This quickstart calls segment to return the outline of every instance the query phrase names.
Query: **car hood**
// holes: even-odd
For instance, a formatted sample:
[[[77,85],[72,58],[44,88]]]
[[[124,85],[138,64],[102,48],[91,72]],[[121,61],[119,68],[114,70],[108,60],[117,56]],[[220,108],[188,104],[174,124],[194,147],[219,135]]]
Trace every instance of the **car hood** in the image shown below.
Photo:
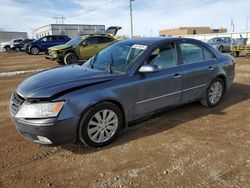
[[[13,43],[11,42],[4,42],[0,44],[3,46],[4,45],[8,45]]]
[[[64,45],[59,45],[48,48],[48,50],[56,51],[61,50],[63,50],[71,47],[73,46],[66,44],[62,44]]]
[[[89,69],[79,65],[73,65],[71,66],[67,66],[55,68],[37,73],[31,76],[26,79],[18,86],[17,91],[18,94],[27,99],[52,98],[66,92],[100,83],[112,80],[120,76],[106,72],[92,69]]]

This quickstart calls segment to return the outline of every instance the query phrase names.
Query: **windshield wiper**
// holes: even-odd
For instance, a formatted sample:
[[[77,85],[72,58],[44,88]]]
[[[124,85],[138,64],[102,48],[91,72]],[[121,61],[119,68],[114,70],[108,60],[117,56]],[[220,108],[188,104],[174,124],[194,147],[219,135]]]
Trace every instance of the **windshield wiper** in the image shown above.
[[[107,68],[109,73],[113,73],[112,66],[114,62],[113,56],[112,53],[110,54],[111,60],[109,63]]]

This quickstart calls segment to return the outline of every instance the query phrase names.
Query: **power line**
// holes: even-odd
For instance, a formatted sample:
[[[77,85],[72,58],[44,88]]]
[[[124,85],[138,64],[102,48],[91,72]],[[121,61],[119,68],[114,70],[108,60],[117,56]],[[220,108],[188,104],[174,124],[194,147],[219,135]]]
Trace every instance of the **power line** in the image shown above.
[[[56,24],[64,24],[64,20],[67,19],[62,15],[58,16],[55,16],[52,18],[56,20]]]

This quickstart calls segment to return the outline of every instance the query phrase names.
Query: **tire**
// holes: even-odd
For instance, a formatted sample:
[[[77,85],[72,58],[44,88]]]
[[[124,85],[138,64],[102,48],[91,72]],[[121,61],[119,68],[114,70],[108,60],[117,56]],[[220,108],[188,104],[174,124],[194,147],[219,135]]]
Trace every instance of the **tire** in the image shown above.
[[[123,123],[123,115],[121,111],[115,104],[108,102],[104,102],[99,104],[98,104],[91,108],[85,113],[84,114],[80,122],[78,131],[79,139],[78,139],[81,143],[91,147],[101,147],[105,146],[109,144],[116,138],[120,131]],[[105,123],[105,122],[109,122],[110,123]]]
[[[35,47],[31,47],[30,52],[30,54],[34,55],[38,55],[40,53],[40,49],[38,47],[34,46]]]
[[[74,53],[67,53],[64,58],[64,61],[65,65],[77,64],[78,62],[78,58],[76,54]]]
[[[6,46],[5,49],[6,51],[10,51],[11,50],[10,46]]]
[[[56,62],[60,65],[64,65],[64,61],[61,59],[57,59]]]
[[[232,53],[231,51],[231,56],[236,57],[237,57],[237,52],[233,51]]]
[[[15,49],[16,52],[20,52],[22,50],[18,47],[16,48]]]
[[[213,107],[219,104],[221,100],[222,99],[225,92],[225,85],[224,81],[220,78],[215,78],[210,84],[206,91],[206,92],[205,96],[200,100],[201,104],[207,107]],[[213,91],[214,90],[216,91]]]
[[[219,46],[218,50],[222,53],[223,51],[223,46]]]

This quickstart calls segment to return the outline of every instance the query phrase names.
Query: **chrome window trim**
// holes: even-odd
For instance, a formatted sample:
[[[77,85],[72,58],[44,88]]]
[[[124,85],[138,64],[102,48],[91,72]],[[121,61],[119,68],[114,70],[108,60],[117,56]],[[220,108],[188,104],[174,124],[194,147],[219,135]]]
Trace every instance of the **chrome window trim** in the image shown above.
[[[137,104],[141,104],[143,103],[152,101],[158,99],[174,95],[184,92],[188,91],[202,87],[206,86],[208,84],[203,84],[201,85],[200,85],[186,89],[179,91],[173,92],[168,94],[162,95],[148,99],[137,102],[135,103]]]

